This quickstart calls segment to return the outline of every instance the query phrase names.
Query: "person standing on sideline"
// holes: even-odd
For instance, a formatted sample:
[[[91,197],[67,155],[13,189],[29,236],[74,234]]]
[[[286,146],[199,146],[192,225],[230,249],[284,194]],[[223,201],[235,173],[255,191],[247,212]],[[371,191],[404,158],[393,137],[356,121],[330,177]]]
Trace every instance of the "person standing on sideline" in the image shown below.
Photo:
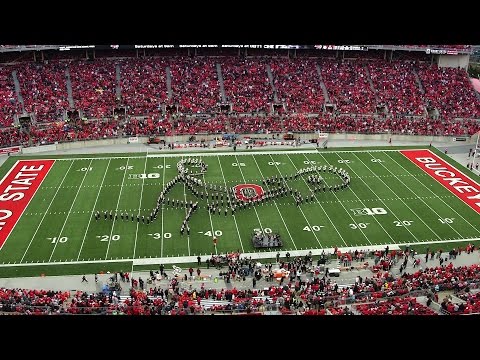
[[[95,282],[98,283],[98,276],[99,275],[95,274]]]
[[[197,256],[197,263],[199,267],[201,264],[201,257],[199,256]]]
[[[82,280],[82,282],[87,282],[88,284],[88,280],[87,280],[85,275],[83,275]]]

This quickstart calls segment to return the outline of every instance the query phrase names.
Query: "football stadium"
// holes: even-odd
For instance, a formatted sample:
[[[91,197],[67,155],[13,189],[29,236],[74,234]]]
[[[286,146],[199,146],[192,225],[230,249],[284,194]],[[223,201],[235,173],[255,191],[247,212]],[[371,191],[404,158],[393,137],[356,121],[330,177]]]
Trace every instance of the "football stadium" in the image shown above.
[[[458,315],[479,313],[480,246],[480,96],[477,79],[470,78],[468,69],[478,51],[471,45],[87,45],[47,45],[5,46],[0,46],[0,314],[255,315]]]

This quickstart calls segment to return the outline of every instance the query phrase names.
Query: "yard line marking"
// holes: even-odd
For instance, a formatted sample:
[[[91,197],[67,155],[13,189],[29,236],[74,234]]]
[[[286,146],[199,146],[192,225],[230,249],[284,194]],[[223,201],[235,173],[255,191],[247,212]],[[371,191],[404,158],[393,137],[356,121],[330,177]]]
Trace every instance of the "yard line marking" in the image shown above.
[[[439,239],[441,239],[441,237],[419,216],[418,215],[412,208],[399,197],[397,195],[397,197],[414,215]],[[361,163],[373,174],[376,174],[355,154],[354,154]],[[380,180],[390,191],[396,195],[396,194],[381,178]],[[380,162],[380,165],[382,165],[393,176],[396,177],[391,171]],[[414,236],[417,241],[419,241],[419,239],[415,236]],[[405,185],[399,178],[396,179],[400,181]],[[373,158],[373,154],[369,154],[372,158]],[[404,227],[408,230],[410,228],[406,227]],[[367,184],[365,185],[370,188]],[[397,216],[397,220],[399,220],[398,218]],[[413,235],[410,231],[409,232]],[[353,168],[352,171],[354,171]]]
[[[61,236],[71,212],[79,193],[81,189],[85,179],[89,171],[85,171],[85,173],[79,187],[73,200],[63,225],[59,233],[58,238],[59,239]],[[48,261],[50,262],[53,256],[55,250],[60,240],[56,240],[54,247]],[[90,162],[88,166],[89,167],[91,166],[92,160],[90,160]]]
[[[431,192],[434,196],[434,197],[438,198],[459,216],[475,230],[479,230],[468,221],[459,213],[446,202],[440,197],[454,197],[458,199],[458,198],[455,194],[450,195],[440,196],[438,195],[418,179],[414,177],[414,179]],[[409,172],[409,171],[388,154],[385,154],[406,171]],[[427,175],[429,174],[424,174]],[[421,197],[416,197],[419,198]]]
[[[120,200],[122,192],[126,174],[128,169],[128,166],[129,158],[127,158],[127,162],[126,162],[124,175],[122,181],[116,207],[115,212],[115,214],[118,210],[118,207]],[[113,221],[107,247],[105,258],[105,260],[107,259],[110,245],[111,239],[113,233],[114,227],[116,220],[117,219],[113,218]]]
[[[60,187],[58,187],[43,216],[32,237],[20,261],[20,263],[22,262],[38,231],[46,215],[60,189]],[[64,181],[73,164],[75,160],[73,160],[70,165],[65,174],[60,184],[61,185]]]
[[[421,198],[417,198],[420,200],[433,212],[440,218],[442,217],[429,205]],[[407,186],[401,179],[397,178],[397,180],[401,182],[412,194],[416,195],[416,193]],[[461,237],[463,236],[454,228],[453,228],[451,224],[447,223],[448,226]],[[428,228],[436,235],[438,239],[442,239],[442,237],[437,234],[427,225]],[[380,166],[381,165],[389,172],[393,174],[391,171],[380,162]]]
[[[107,173],[108,172],[108,168],[110,164],[111,160],[109,160],[101,183],[95,201],[91,215],[86,229],[84,235],[80,249],[77,258],[77,262],[79,259],[80,255],[83,248],[84,242],[86,238],[91,222],[98,199]]]
[[[357,223],[350,213],[345,207],[341,201],[340,203],[341,205],[344,209],[354,224],[356,224]],[[364,232],[362,228],[358,227],[358,228],[370,245],[373,245],[369,239]],[[363,205],[365,208],[365,205],[353,191],[350,186],[346,186],[359,200]],[[316,152],[323,158],[327,165],[329,163],[323,155],[319,152]],[[338,196],[337,196],[335,191],[332,191],[333,194],[338,201]],[[312,161],[307,157],[304,153],[304,157],[309,161]],[[327,182],[325,181],[325,186],[329,186]],[[382,228],[387,234],[391,239],[391,236]],[[317,167],[317,173],[321,174]]]
[[[140,196],[139,207],[137,215],[138,217],[140,214],[142,204],[143,192],[143,191],[145,179],[143,176],[142,181],[141,193]],[[135,235],[134,247],[133,252],[133,256],[131,257],[135,258],[137,241],[138,237],[138,231],[139,223],[137,220]],[[146,173],[146,169],[148,156],[148,148],[147,150],[147,156],[145,156],[145,160],[144,169],[143,173]],[[133,262],[131,272],[133,275]]]
[[[347,246],[347,244],[335,225],[327,213],[322,205],[321,205],[319,200],[318,199],[316,194],[314,192],[314,196],[317,202],[320,206],[330,222],[339,236],[346,246]],[[298,170],[297,166],[294,163],[290,157],[290,156],[287,155],[287,156],[292,164],[295,168],[297,170]],[[302,178],[307,186],[309,188],[307,183],[303,177]],[[270,155],[271,159],[275,162],[272,156],[273,155]]]
[[[259,222],[259,225],[263,233],[264,229],[263,231],[264,228],[261,223],[261,221],[259,217],[258,213],[255,206],[252,206],[252,207],[254,210],[257,218]],[[236,167],[239,169],[241,174],[244,181],[244,183],[248,183],[247,182],[241,168],[241,166]],[[234,155],[237,163],[239,162],[236,154]]]
[[[185,205],[183,206],[185,211],[185,217],[187,216],[188,212],[187,213],[187,208],[186,187],[185,181],[183,181],[183,187],[184,187],[183,191],[184,195],[184,199]],[[188,254],[190,257],[191,252],[190,251],[190,241],[189,230],[187,233],[187,242]],[[212,235],[213,233],[213,225],[212,227]],[[184,157],[182,155],[182,161]],[[189,228],[188,224],[187,225]]]
[[[382,179],[379,179],[392,193],[397,196],[397,200],[398,198],[415,216],[431,230],[434,234],[438,236],[410,207],[387,185]],[[367,187],[381,202],[393,215],[397,220],[401,222],[400,218],[396,214],[396,213],[389,208],[384,201],[380,199],[380,198],[362,178],[361,180]],[[375,176],[376,175],[356,154],[352,154]],[[403,226],[403,228],[407,230],[413,237],[416,241],[420,241],[419,240],[416,235],[415,235],[410,231],[409,227]],[[345,166],[349,168],[353,173],[357,174],[353,167],[346,163]],[[369,155],[373,157],[372,153]],[[336,155],[340,158],[338,154]],[[393,200],[395,199],[390,199]]]
[[[272,200],[280,216],[283,223],[292,242],[294,245],[296,249],[297,247],[290,232],[286,223],[280,211],[276,202],[276,200]],[[254,155],[252,155],[253,158],[259,171],[262,178],[265,179],[256,159]],[[315,233],[313,233],[320,247],[322,248],[322,246],[317,237]],[[308,221],[302,209],[300,209],[304,217],[308,224]],[[277,167],[277,171],[282,175],[279,170],[277,166],[275,165]],[[269,185],[265,183],[265,184],[269,189]]]
[[[161,226],[162,230],[161,235],[162,233],[161,240],[161,257],[163,257],[163,253],[164,231],[164,201],[162,201],[162,205],[161,207],[162,211],[161,218]],[[166,158],[164,158],[163,161],[163,165],[162,188],[162,193],[165,187],[165,172]]]
[[[243,253],[244,253],[244,249],[243,244],[241,237],[236,219],[235,214],[233,214],[233,217],[237,232],[240,241],[242,252]],[[224,182],[225,188],[227,188],[226,180],[225,179],[222,166],[218,155],[217,158],[220,168]],[[227,201],[231,198],[230,194],[227,190]]]
[[[206,173],[202,172],[202,177],[205,191],[205,195],[207,203],[207,213],[208,211],[211,227],[212,237],[214,237],[214,232],[212,218],[210,211],[208,210],[209,202],[209,195],[210,195],[207,190],[205,179],[205,174]],[[216,255],[218,254],[217,247],[218,246],[214,246]],[[201,156],[200,159],[202,159]],[[213,242],[213,238],[212,239]]]

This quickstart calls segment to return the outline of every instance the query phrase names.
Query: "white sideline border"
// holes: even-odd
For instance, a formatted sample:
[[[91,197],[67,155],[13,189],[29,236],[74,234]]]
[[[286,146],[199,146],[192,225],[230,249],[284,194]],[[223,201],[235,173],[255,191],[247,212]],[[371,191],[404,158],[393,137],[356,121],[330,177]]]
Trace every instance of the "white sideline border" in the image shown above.
[[[192,256],[184,256],[156,258],[140,258],[136,259],[128,258],[120,259],[80,261],[58,262],[43,262],[17,263],[0,264],[0,267],[48,265],[90,264],[93,263],[109,263],[128,262],[132,261],[134,266],[143,265],[175,264],[188,263],[197,263],[197,256],[211,256],[207,254],[196,254]],[[409,245],[414,246],[430,244],[475,241],[480,241],[480,238],[462,238],[460,239],[438,240],[434,240],[419,242],[407,242],[392,244],[370,245],[365,246],[339,247],[337,250],[344,252],[359,250],[365,250],[370,251],[383,250],[388,246],[390,250],[399,250],[401,245]],[[325,248],[323,249],[286,250],[265,252],[246,253],[242,253],[240,257],[250,257],[253,259],[258,259],[275,258],[278,251],[283,258],[288,251],[292,257],[305,256],[310,250],[313,255],[320,255],[323,251],[327,254],[333,254],[334,248]]]
[[[176,153],[150,154],[147,155],[148,158],[166,158],[185,157],[187,153],[188,156],[195,157],[222,156],[226,156],[230,155],[232,156],[255,155],[268,155],[272,153],[279,154],[297,154],[318,153],[319,151],[315,149],[293,150],[279,150],[271,149],[271,151],[267,150],[261,151],[244,151],[234,152],[233,150],[228,152],[222,151],[219,152],[213,151],[203,153],[199,152],[188,152],[188,151]],[[56,158],[43,158],[40,160],[55,160],[59,161],[78,160],[84,160],[117,159],[123,159],[127,158],[136,159],[134,158],[142,159],[146,156],[106,156],[102,157],[78,157]],[[333,150],[322,152],[327,154],[331,152],[340,153],[367,152],[399,152],[403,150],[429,150],[425,148],[405,149],[386,149],[382,150],[378,149],[366,150],[361,148],[358,150]],[[35,161],[39,159],[31,159]]]

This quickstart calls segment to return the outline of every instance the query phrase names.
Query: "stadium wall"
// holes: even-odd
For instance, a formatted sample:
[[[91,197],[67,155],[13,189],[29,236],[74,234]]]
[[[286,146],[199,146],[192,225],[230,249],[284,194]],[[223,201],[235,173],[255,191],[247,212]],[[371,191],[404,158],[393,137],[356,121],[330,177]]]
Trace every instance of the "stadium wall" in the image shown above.
[[[458,67],[462,68],[466,70],[468,69],[469,59],[469,55],[439,55],[438,62],[438,66],[441,67],[454,67],[454,68]]]
[[[462,138],[462,144],[471,144],[476,142],[477,135],[470,137],[425,136],[401,135],[379,134],[370,135],[366,134],[361,134],[348,133],[344,134],[329,134],[329,140],[342,140],[357,141],[372,140],[388,142],[391,138],[393,142],[397,141],[412,142],[417,142],[422,144],[435,143],[456,143],[457,139]],[[114,145],[127,145],[129,142],[129,138],[118,138],[114,139],[108,139],[84,141],[80,141],[22,148],[22,154],[30,154],[48,151],[76,149],[87,147],[92,147]],[[182,135],[178,136],[160,136],[168,143],[177,142],[186,143],[191,135]],[[319,138],[317,133],[295,133],[294,136],[301,141],[308,141]],[[245,138],[264,140],[272,140],[272,136],[263,134],[244,134],[240,137]],[[196,135],[196,141],[200,140],[211,141],[221,136],[221,133],[216,135]],[[138,143],[147,143],[149,139],[147,136],[143,137],[138,136]],[[284,134],[281,134],[277,137],[275,133],[275,140],[282,140]]]

